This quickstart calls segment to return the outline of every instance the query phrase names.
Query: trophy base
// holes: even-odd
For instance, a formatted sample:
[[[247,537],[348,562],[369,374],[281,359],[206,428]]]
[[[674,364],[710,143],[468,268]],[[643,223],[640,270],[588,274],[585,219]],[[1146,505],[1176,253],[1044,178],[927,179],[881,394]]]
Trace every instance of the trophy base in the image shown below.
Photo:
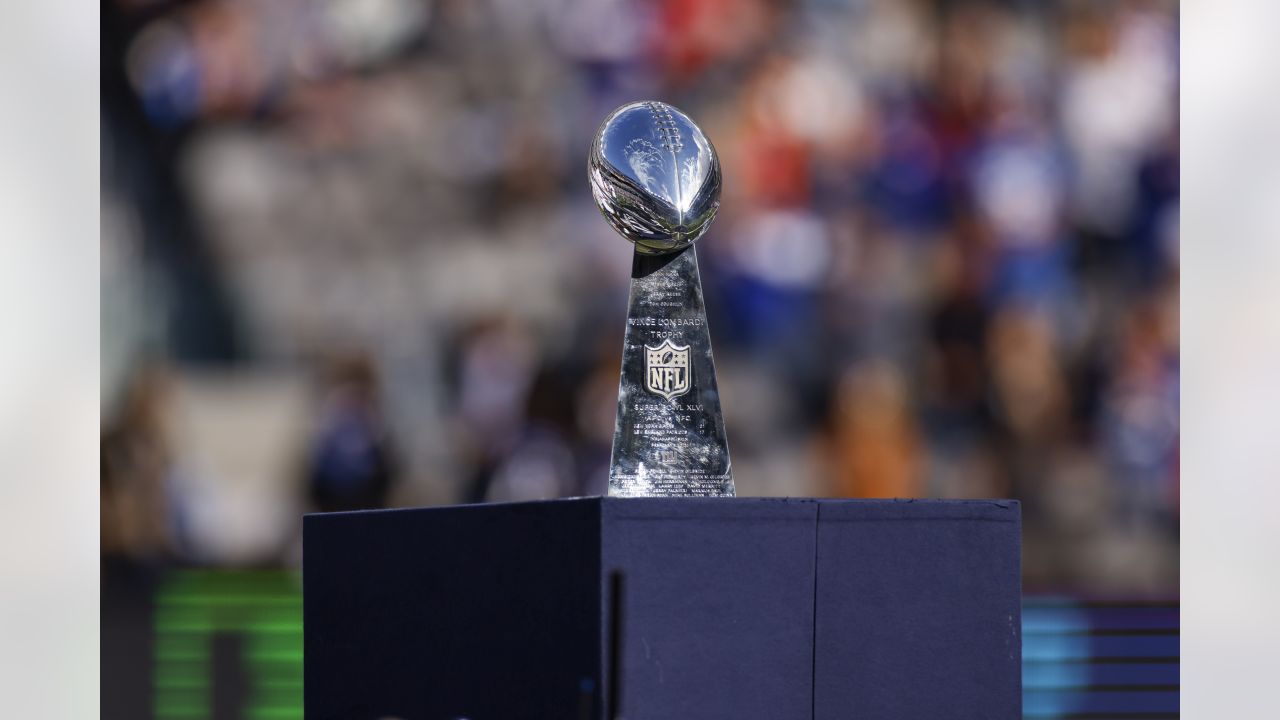
[[[623,497],[733,497],[735,493],[695,249],[691,248],[656,259],[634,254],[627,325],[624,341],[610,466],[608,495]]]
[[[907,717],[978,717],[1014,720],[1021,714],[1020,507],[1011,501],[877,501],[732,498],[596,498],[555,501],[308,515],[304,520],[305,708],[307,717],[685,719],[777,720],[785,718],[884,720]]]

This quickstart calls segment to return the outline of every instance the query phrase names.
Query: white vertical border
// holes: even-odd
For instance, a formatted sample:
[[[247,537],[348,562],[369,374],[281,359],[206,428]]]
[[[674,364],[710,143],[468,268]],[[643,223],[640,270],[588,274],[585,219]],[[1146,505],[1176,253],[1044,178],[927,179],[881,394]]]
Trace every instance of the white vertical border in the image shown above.
[[[1184,718],[1270,717],[1276,713],[1277,653],[1280,641],[1280,389],[1280,4],[1270,0],[1188,1],[1182,2],[1182,208],[1181,212],[1182,322],[1182,697]]]
[[[97,3],[54,1],[0,3],[0,640],[0,718],[91,718],[99,715],[98,449],[99,247],[99,7]]]

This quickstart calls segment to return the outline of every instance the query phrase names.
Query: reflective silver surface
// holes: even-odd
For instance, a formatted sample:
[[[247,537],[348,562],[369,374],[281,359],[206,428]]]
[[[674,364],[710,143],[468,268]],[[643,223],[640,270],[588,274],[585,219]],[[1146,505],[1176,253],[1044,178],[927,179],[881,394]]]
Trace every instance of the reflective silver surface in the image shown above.
[[[719,207],[721,172],[714,148],[698,127],[682,112],[659,101],[628,104],[609,114],[596,135],[588,162],[594,200],[614,229],[634,244],[635,249],[609,477],[609,495],[626,497],[683,496],[731,496],[735,494],[694,242],[707,231]]]
[[[637,251],[646,254],[670,253],[688,247],[706,232],[718,211],[722,172],[714,147],[694,122],[678,109],[664,103],[651,101],[627,104],[617,109],[603,122],[594,139],[589,158],[589,176],[595,202],[616,231],[635,244]]]
[[[624,497],[685,496],[735,496],[735,492],[695,248],[691,246],[680,252],[661,255],[635,253],[609,476],[609,495]]]

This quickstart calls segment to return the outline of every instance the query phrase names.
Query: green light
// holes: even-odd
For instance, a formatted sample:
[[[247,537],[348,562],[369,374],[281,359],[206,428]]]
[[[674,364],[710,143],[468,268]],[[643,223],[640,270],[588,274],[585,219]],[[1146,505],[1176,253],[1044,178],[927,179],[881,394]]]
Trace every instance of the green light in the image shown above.
[[[279,571],[185,570],[173,572],[157,593],[154,626],[156,647],[153,679],[156,690],[154,708],[157,719],[209,718],[212,711],[211,635],[218,632],[236,633],[245,637],[244,663],[249,679],[247,717],[268,720],[303,717],[302,696],[302,604],[300,582],[295,574]]]

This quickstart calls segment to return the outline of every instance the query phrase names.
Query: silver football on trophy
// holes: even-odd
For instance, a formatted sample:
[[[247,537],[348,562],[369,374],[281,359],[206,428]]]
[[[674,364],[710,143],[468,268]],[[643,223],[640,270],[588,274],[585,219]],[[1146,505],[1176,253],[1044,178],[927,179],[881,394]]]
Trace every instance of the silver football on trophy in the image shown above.
[[[675,252],[689,246],[707,231],[718,210],[721,185],[721,170],[715,149],[697,125],[684,113],[662,102],[651,101],[627,104],[614,111],[606,118],[595,136],[589,158],[589,176],[595,202],[614,229],[634,244],[638,252],[652,254]]]

